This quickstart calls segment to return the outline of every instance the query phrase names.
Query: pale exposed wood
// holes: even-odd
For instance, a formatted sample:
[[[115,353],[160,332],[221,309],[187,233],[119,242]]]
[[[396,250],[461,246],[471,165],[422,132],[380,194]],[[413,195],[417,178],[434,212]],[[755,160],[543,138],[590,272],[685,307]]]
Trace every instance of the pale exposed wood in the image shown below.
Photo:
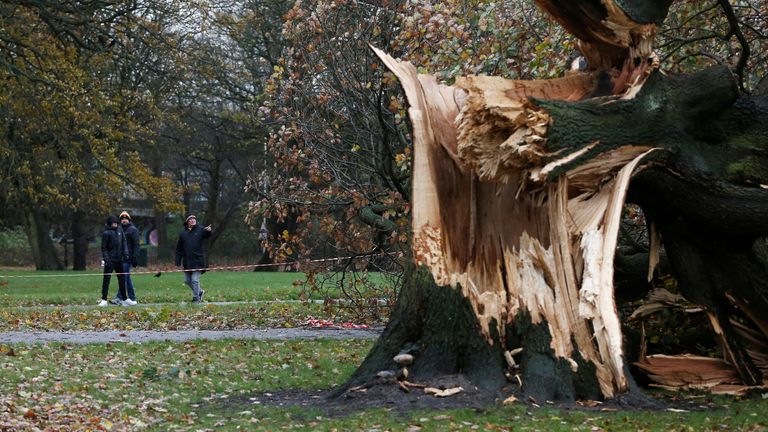
[[[614,0],[572,2],[561,0],[536,0],[537,4],[545,10],[565,28],[577,37],[579,49],[583,53],[591,68],[601,70],[609,70],[614,67],[620,68],[620,62],[628,58],[633,59],[638,58],[644,60],[652,55],[652,41],[659,27],[652,23],[638,23],[629,18]]]
[[[658,26],[654,24],[641,24],[634,21],[620,8],[614,0],[602,0],[608,12],[608,16],[603,20],[603,24],[612,30],[615,37],[609,40],[604,40],[604,42],[623,47],[630,48],[630,53],[629,58],[646,58],[651,55],[653,38],[658,30]]]
[[[595,73],[574,72],[565,77],[547,80],[527,80],[523,81],[506,79],[501,77],[489,76],[474,76],[458,77],[456,81],[456,88],[469,89],[476,93],[483,93],[482,97],[487,100],[487,106],[503,108],[510,101],[523,101],[529,98],[535,98],[555,100],[579,101],[594,90],[597,84]]]
[[[411,106],[409,110],[414,129],[413,227],[415,260],[429,268],[438,284],[459,286],[470,301],[489,343],[494,332],[504,338],[505,325],[523,310],[529,313],[533,324],[546,322],[552,337],[551,346],[556,356],[565,359],[576,372],[575,348],[581,357],[594,364],[603,395],[610,397],[627,389],[622,353],[620,325],[613,299],[613,260],[621,211],[630,176],[650,149],[646,146],[625,146],[600,155],[548,183],[543,183],[550,171],[579,155],[549,155],[544,146],[549,115],[520,96],[530,95],[569,98],[580,92],[569,85],[590,82],[578,76],[569,84],[547,85],[538,81],[528,88],[526,82],[472,77],[458,81],[463,90],[438,85],[432,77],[417,74],[415,68],[375,51],[402,82]],[[597,144],[586,142],[587,151]]]
[[[671,390],[703,389],[713,393],[741,395],[752,389],[764,389],[768,386],[749,386],[741,385],[738,373],[732,365],[722,360],[705,357],[686,355],[673,356],[665,355],[654,355],[645,357],[635,364],[648,373],[649,377],[660,387]]]
[[[537,176],[541,176],[541,159],[555,155],[544,150],[547,127],[550,120],[545,111],[534,106],[528,98],[552,99],[574,101],[582,99],[594,89],[596,82],[594,75],[581,73],[554,80],[515,81],[496,77],[479,76],[461,77],[456,80],[456,87],[464,89],[469,95],[458,119],[458,152],[462,163],[476,172],[481,181],[500,181],[506,183],[519,183],[523,177],[529,175],[527,168],[538,168]],[[566,157],[565,161],[571,160],[589,149],[584,149]],[[544,170],[550,170],[563,163],[551,162]],[[512,134],[503,134],[508,130],[514,130]]]
[[[449,397],[459,393],[464,390],[462,387],[456,387],[448,389],[442,390],[437,388],[431,387],[424,388],[424,392],[427,394],[433,395],[437,397]]]
[[[613,375],[618,381],[619,389],[625,389],[627,384],[623,371],[623,360],[621,327],[615,305],[613,294],[613,263],[624,202],[631,175],[643,157],[654,150],[648,150],[621,168],[613,183],[602,187],[611,190],[611,195],[605,204],[605,214],[601,225],[590,230],[583,234],[581,240],[585,268],[580,291],[580,317],[591,319],[602,360],[613,369]]]
[[[647,278],[648,282],[652,281],[654,272],[660,261],[661,244],[662,244],[660,235],[655,225],[655,223],[651,222],[649,228],[649,266]]]
[[[508,396],[502,403],[502,405],[510,405],[515,403],[519,400],[514,396]]]
[[[423,389],[427,387],[425,384],[412,383],[408,381],[402,381],[401,384],[407,387],[412,388],[416,388]]]
[[[681,295],[672,293],[664,288],[657,288],[649,293],[646,301],[634,311],[630,317],[630,320],[632,320],[645,317],[659,311],[673,307],[684,308],[690,306],[690,303]]]
[[[507,362],[508,367],[513,368],[517,367],[518,366],[515,361],[513,357],[509,351],[505,351],[504,354],[505,361]]]
[[[634,311],[629,319],[639,319],[668,308],[678,308],[690,313],[705,312],[721,348],[724,359],[713,359],[708,357],[655,355],[648,358],[662,359],[650,364],[641,360],[642,368],[649,373],[649,378],[662,387],[670,389],[705,388],[712,393],[741,394],[752,387],[742,385],[741,378],[733,365],[736,360],[726,340],[720,323],[713,313],[700,308],[690,308],[691,303],[682,296],[659,287],[650,293],[646,302]],[[730,322],[736,332],[747,345],[746,353],[764,376],[768,376],[768,335],[763,334],[760,328],[750,327],[732,318]],[[680,381],[678,368],[688,367],[683,363],[692,359],[696,361],[691,367],[695,374],[704,374],[706,385],[694,383],[691,379]],[[733,374],[733,380],[721,381],[716,374],[706,375],[714,363],[719,370],[727,370]],[[645,358],[645,349],[641,349],[641,359]],[[723,386],[723,382],[735,384],[734,386]],[[643,346],[645,346],[645,337],[643,333]],[[708,363],[702,359],[710,359]]]

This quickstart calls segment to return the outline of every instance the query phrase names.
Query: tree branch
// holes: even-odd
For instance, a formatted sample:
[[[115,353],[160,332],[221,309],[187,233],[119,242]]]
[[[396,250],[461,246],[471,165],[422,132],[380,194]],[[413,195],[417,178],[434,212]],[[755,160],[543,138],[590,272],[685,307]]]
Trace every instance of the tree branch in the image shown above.
[[[734,72],[739,78],[739,88],[743,91],[745,91],[744,82],[744,70],[750,55],[750,47],[748,42],[740,29],[738,20],[730,3],[729,0],[718,0],[728,20],[730,28],[729,36],[736,36],[742,48],[742,50]]]

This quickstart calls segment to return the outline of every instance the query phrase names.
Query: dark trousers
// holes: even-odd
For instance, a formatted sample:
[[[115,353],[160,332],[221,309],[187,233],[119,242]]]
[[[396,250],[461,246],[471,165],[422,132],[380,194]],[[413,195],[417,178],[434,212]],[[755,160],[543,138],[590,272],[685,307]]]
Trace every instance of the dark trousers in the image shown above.
[[[119,296],[124,299],[126,298],[125,275],[122,274],[123,266],[121,261],[105,261],[102,288],[102,300],[107,300],[110,282],[111,278],[111,274],[113,271],[117,273],[118,282]]]
[[[136,300],[135,292],[130,273],[131,267],[131,262],[122,262],[122,266],[123,264],[122,271],[127,274],[124,275],[125,279],[125,284],[127,292],[128,298],[134,301]],[[120,300],[127,300],[118,292],[117,298]]]

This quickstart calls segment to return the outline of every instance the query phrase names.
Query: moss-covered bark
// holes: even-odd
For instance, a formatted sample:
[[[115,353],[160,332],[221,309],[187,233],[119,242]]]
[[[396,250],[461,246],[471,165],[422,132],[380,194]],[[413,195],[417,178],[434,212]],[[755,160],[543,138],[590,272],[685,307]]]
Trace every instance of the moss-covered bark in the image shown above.
[[[379,371],[399,369],[392,357],[402,352],[413,354],[415,358],[414,364],[410,366],[409,380],[415,382],[428,382],[442,375],[463,374],[477,387],[487,390],[498,390],[505,384],[503,351],[497,337],[493,345],[488,344],[481,333],[477,319],[468,300],[462,296],[459,290],[448,287],[438,287],[427,270],[412,268],[407,271],[404,285],[399,295],[397,305],[391,316],[390,321],[376,344],[350,380],[335,393],[339,394],[350,387],[363,384],[373,379]]]

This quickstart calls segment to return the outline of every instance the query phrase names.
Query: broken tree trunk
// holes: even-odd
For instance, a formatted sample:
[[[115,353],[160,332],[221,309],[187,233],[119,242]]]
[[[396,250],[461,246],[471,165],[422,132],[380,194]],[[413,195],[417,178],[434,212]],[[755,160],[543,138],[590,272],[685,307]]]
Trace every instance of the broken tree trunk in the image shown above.
[[[456,84],[464,89],[438,85],[431,76],[417,76],[415,68],[379,53],[387,65],[397,74],[408,95],[415,140],[413,195],[414,256],[417,262],[429,268],[437,284],[458,286],[471,305],[488,344],[494,344],[493,335],[498,334],[505,347],[510,340],[519,340],[523,347],[523,391],[544,400],[591,396],[587,382],[596,383],[603,397],[613,397],[630,389],[623,358],[620,326],[613,300],[613,260],[623,201],[632,171],[652,147],[648,146],[620,146],[570,170],[549,183],[541,182],[553,172],[572,163],[601,144],[594,140],[579,150],[553,153],[542,147],[549,125],[549,116],[525,97],[579,98],[587,94],[592,81],[588,77],[568,78],[555,82],[524,82],[485,78],[468,78]],[[540,331],[508,336],[509,325],[516,329],[527,325]],[[543,378],[566,375],[573,378],[557,380]],[[581,371],[589,369],[592,378],[586,380]],[[551,382],[550,388],[539,388],[543,382]]]
[[[428,269],[436,285],[456,287],[462,301],[432,301],[439,291],[426,282],[406,286],[388,328],[351,383],[378,369],[393,367],[392,356],[415,344],[420,349],[413,368],[421,378],[441,363],[444,371],[475,373],[477,365],[486,365],[483,383],[497,383],[505,364],[492,356],[518,357],[523,393],[540,401],[622,396],[633,388],[623,353],[620,322],[613,296],[613,266],[621,213],[631,181],[630,198],[641,206],[657,229],[650,257],[657,257],[661,239],[685,297],[704,307],[721,340],[724,359],[744,384],[761,384],[764,354],[754,348],[768,339],[764,318],[768,312],[767,268],[754,257],[753,242],[768,234],[768,151],[768,97],[742,97],[728,68],[716,66],[691,76],[668,77],[660,73],[650,43],[670,3],[599,0],[567,2],[539,0],[540,4],[578,37],[593,69],[551,81],[515,81],[492,77],[460,77],[454,86],[439,85],[433,76],[417,74],[415,67],[375,51],[400,80],[409,101],[414,143],[412,207],[413,250],[416,263]],[[745,344],[732,323],[732,310],[739,309],[737,320],[756,325],[761,331],[750,336],[759,343]],[[461,316],[459,338],[448,336],[448,326],[421,327],[426,316],[449,320]],[[444,343],[441,356],[434,357],[434,343]],[[426,285],[428,294],[405,294]]]

